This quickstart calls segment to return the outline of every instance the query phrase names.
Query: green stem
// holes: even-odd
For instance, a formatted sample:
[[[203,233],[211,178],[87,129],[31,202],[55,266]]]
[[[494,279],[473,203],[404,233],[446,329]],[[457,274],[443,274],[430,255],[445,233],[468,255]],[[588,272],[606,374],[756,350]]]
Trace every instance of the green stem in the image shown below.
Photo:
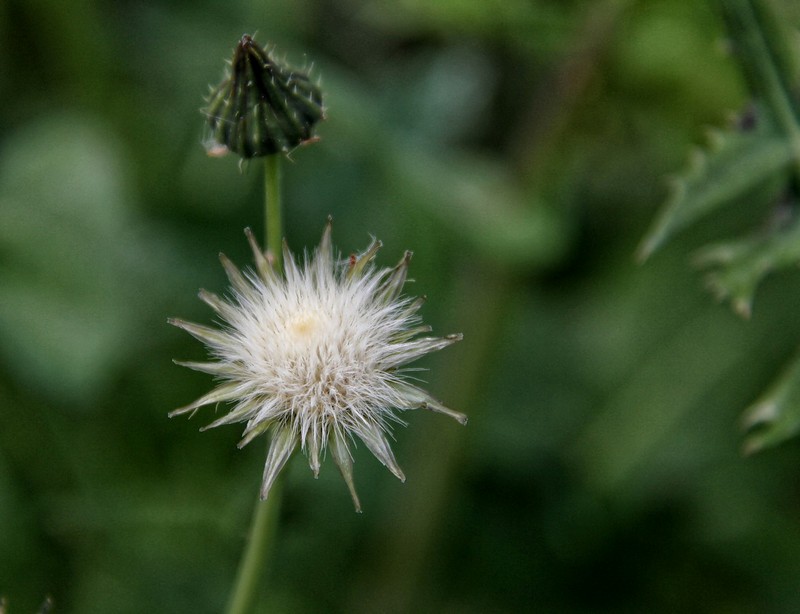
[[[266,244],[267,248],[273,255],[275,268],[280,269],[281,264],[283,235],[282,226],[281,179],[280,164],[281,160],[278,154],[264,157],[265,163],[264,183],[265,193],[265,204]]]
[[[264,584],[264,575],[270,547],[274,542],[277,526],[281,497],[281,480],[276,480],[266,501],[257,501],[252,520],[245,552],[241,560],[237,575],[235,586],[228,603],[227,614],[245,614],[251,612],[258,592],[258,587]]]
[[[281,481],[279,477],[273,485],[266,501],[257,501],[252,520],[245,551],[241,559],[234,588],[228,601],[227,614],[246,614],[252,611],[259,587],[263,585],[270,550],[275,540],[281,500]],[[282,257],[282,228],[281,215],[280,156],[273,155],[264,157],[265,163],[264,188],[265,192],[265,230],[267,250],[272,254],[275,268],[280,269]]]

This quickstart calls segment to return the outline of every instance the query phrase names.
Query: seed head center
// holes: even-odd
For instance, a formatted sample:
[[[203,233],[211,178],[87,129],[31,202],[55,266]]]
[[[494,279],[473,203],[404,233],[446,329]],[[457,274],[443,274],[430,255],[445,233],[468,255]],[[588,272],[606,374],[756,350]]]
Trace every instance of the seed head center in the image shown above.
[[[323,325],[323,320],[320,314],[313,311],[301,311],[290,318],[287,323],[287,329],[292,338],[297,342],[306,345],[312,340]]]

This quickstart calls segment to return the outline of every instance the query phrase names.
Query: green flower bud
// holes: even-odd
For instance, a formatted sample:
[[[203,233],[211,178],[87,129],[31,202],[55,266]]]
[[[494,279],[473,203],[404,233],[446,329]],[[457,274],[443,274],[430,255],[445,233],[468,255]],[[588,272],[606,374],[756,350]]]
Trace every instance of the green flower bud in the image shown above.
[[[321,91],[306,74],[294,71],[278,64],[246,33],[236,46],[228,74],[222,83],[211,92],[204,112],[207,117],[208,137],[205,144],[209,155],[217,156],[232,151],[246,159],[280,153],[287,153],[299,145],[314,140],[313,126],[324,117]]]

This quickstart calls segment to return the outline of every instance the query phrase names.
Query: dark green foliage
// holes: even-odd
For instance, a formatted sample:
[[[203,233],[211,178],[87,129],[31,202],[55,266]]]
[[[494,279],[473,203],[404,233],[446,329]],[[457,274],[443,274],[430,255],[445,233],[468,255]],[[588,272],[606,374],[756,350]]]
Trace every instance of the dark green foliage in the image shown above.
[[[707,277],[708,286],[718,298],[730,301],[735,311],[746,318],[750,316],[757,287],[769,273],[800,263],[800,192],[800,79],[800,52],[796,40],[796,31],[778,11],[784,8],[765,0],[719,0],[732,52],[752,96],[752,102],[740,121],[727,132],[714,132],[707,149],[693,152],[689,169],[673,181],[671,193],[658,218],[639,248],[640,258],[645,259],[675,234],[708,215],[744,199],[766,219],[751,236],[706,247],[695,260],[700,266],[713,268]],[[745,447],[748,452],[779,443],[796,434],[799,429],[796,416],[800,415],[800,396],[785,393],[800,384],[790,380],[800,372],[792,368],[754,408],[749,410],[744,423],[748,428],[757,425],[759,431],[749,436]]]
[[[0,4],[0,470],[0,600],[8,614],[36,612],[51,595],[54,613],[220,612],[227,600],[263,469],[264,447],[236,448],[240,427],[198,432],[214,413],[176,422],[166,413],[209,390],[208,376],[175,366],[171,359],[204,360],[203,348],[165,320],[177,316],[212,325],[196,291],[224,292],[228,284],[216,254],[244,264],[252,258],[241,231],[249,225],[263,243],[261,165],[207,157],[198,106],[234,41],[258,27],[258,40],[314,67],[324,89],[327,120],[316,125],[320,144],[295,150],[284,168],[287,240],[297,251],[315,246],[327,215],[335,217],[336,245],[346,256],[377,236],[386,244],[375,264],[392,267],[407,248],[415,252],[409,292],[428,296],[423,315],[437,333],[464,332],[464,342],[418,366],[429,390],[471,417],[465,428],[428,413],[408,414],[409,428],[396,427],[396,455],[408,478],[402,485],[361,446],[354,451],[363,515],[357,515],[330,461],[313,481],[302,457],[289,462],[277,550],[258,612],[727,612],[800,612],[800,500],[796,490],[800,453],[797,439],[745,459],[740,453],[739,411],[755,401],[751,422],[767,426],[776,413],[755,408],[798,406],[794,363],[800,331],[800,272],[789,265],[796,228],[783,128],[761,102],[737,129],[712,136],[705,169],[716,181],[689,180],[688,193],[704,195],[706,208],[640,267],[631,255],[666,192],[662,178],[676,170],[709,125],[724,127],[728,111],[751,108],[738,57],[719,53],[725,25],[714,4],[692,0],[442,0],[427,0],[84,2],[10,0]],[[711,282],[737,300],[759,284],[752,316],[747,322],[714,302],[686,267],[687,255],[700,245]],[[798,22],[799,3],[782,0],[784,27]],[[795,429],[797,413],[780,410],[781,434]],[[730,182],[748,190],[728,201]]]

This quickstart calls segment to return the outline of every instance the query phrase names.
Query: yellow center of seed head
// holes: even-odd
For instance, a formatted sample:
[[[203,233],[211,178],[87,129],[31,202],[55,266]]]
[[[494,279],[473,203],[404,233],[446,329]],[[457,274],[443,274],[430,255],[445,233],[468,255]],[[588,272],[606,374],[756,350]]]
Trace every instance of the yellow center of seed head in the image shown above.
[[[319,314],[311,311],[303,311],[291,317],[287,323],[287,329],[295,340],[300,343],[308,343],[313,337],[315,332],[319,329],[322,322]]]

